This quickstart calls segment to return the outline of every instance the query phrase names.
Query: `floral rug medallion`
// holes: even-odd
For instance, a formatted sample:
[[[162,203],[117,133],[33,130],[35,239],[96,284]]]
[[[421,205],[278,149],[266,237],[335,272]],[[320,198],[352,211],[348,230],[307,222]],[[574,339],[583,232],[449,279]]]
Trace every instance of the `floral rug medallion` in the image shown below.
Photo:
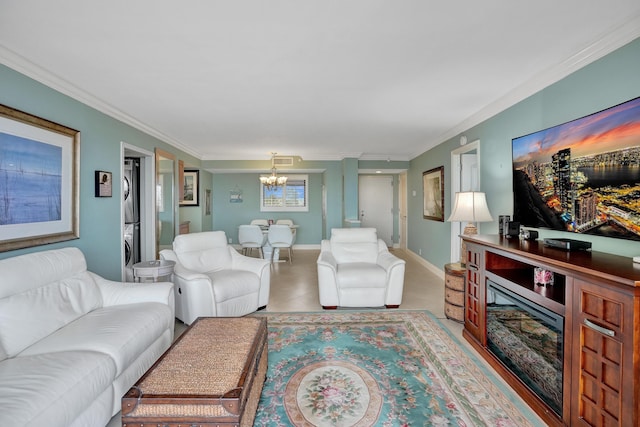
[[[467,350],[427,311],[377,310],[356,312],[340,311],[313,313],[257,313],[268,318],[269,338],[269,369],[253,426],[329,426],[333,427],[398,426],[494,426],[498,427],[533,426],[531,420],[538,419],[528,407],[520,402],[513,391],[506,388]]]

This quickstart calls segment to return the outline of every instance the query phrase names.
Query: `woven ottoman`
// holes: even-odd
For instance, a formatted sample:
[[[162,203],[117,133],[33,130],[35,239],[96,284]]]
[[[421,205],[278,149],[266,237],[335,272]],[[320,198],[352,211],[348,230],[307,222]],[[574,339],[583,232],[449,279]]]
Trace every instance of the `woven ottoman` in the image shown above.
[[[265,318],[198,318],[122,398],[122,425],[140,427],[155,426],[252,426],[266,374],[268,357],[267,344],[267,322]]]

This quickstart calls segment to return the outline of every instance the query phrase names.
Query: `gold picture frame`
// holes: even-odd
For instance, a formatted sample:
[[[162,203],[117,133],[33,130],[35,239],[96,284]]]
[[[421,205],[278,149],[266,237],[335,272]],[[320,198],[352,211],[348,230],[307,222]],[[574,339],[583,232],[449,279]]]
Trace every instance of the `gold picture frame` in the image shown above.
[[[70,128],[10,107],[0,104],[0,252],[8,251],[75,239],[79,238],[79,166],[80,132]]]
[[[436,168],[423,172],[423,218],[426,219],[444,222],[444,165]]]

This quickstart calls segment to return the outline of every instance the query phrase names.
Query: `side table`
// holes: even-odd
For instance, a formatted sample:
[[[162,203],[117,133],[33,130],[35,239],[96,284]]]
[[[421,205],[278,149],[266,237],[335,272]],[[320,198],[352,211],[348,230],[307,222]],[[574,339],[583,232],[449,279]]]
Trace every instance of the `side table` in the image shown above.
[[[465,297],[464,286],[464,280],[465,268],[459,263],[450,263],[445,265],[445,313],[446,317],[452,320],[460,322],[464,322],[464,301]]]
[[[153,260],[151,261],[145,261],[137,263],[133,265],[133,276],[135,282],[139,282],[143,279],[152,279],[153,282],[157,282],[159,277],[167,276],[172,274],[175,266],[175,261],[167,260]]]

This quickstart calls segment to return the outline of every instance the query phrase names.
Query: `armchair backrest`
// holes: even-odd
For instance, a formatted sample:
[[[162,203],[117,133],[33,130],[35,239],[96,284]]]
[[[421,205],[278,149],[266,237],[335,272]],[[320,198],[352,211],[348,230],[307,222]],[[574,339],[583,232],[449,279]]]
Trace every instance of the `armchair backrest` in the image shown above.
[[[331,231],[330,243],[331,251],[337,263],[364,262],[376,263],[378,255],[378,243],[377,232],[375,228],[336,228]]]
[[[173,243],[173,249],[180,263],[186,268],[197,272],[204,273],[230,268],[232,263],[231,254],[228,245],[226,235],[224,231],[212,231],[205,232],[177,235]]]

